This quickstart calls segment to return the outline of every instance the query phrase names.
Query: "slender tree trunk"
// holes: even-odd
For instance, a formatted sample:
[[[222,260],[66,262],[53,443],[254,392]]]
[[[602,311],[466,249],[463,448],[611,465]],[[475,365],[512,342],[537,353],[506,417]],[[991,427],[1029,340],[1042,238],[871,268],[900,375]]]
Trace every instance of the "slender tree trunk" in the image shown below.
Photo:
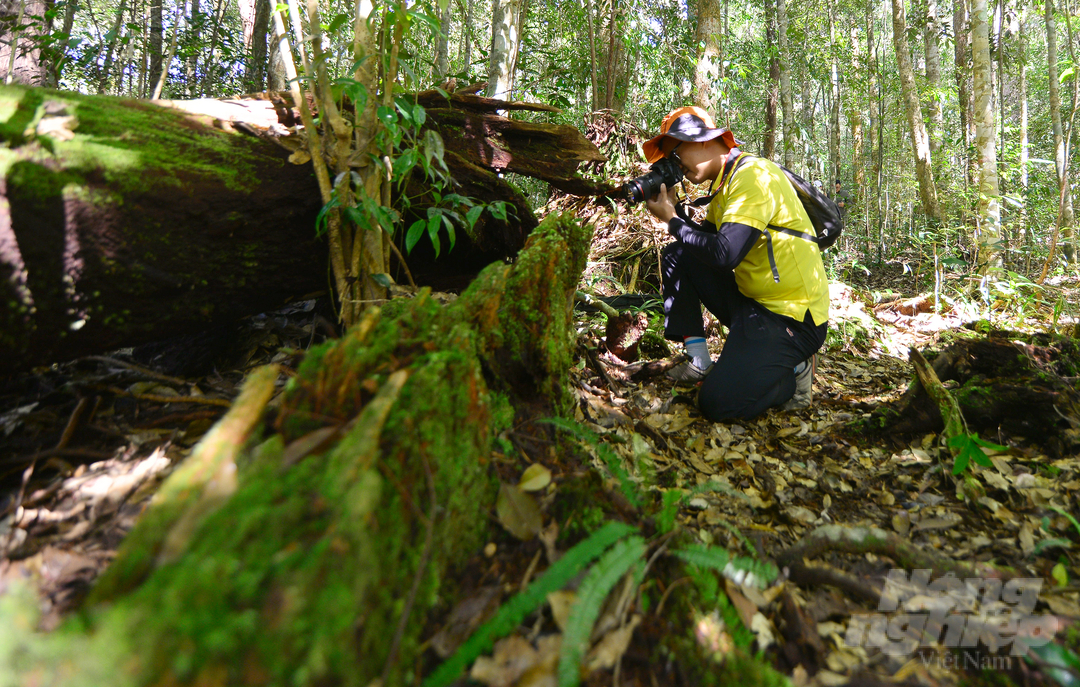
[[[1047,50],[1049,103],[1054,140],[1055,158],[1055,169],[1060,190],[1064,186],[1059,212],[1060,216],[1061,235],[1070,236],[1074,219],[1074,214],[1071,190],[1065,182],[1067,162],[1065,158],[1065,141],[1062,122],[1060,90],[1058,70],[1058,54],[1056,36],[1056,9],[1054,0],[1045,0],[1044,5]],[[1074,251],[1071,241],[1066,241],[1062,247],[1071,263],[1074,258]]]
[[[926,67],[928,130],[931,152],[939,166],[938,153],[941,147],[942,137],[944,128],[940,89],[941,74],[939,40],[941,29],[939,24],[936,0],[928,0],[924,28],[925,58]]]
[[[604,74],[604,107],[608,109],[616,109],[617,100],[616,89],[619,82],[619,66],[622,61],[622,42],[620,38],[618,17],[620,13],[619,0],[608,0],[609,14],[608,25],[606,31],[606,38],[608,49]]]
[[[1021,2],[1019,9],[1019,21],[1018,44],[1020,58],[1018,62],[1018,84],[1020,104],[1020,149],[1019,154],[1021,206],[1019,217],[1018,236],[1022,236],[1027,248],[1024,270],[1025,274],[1030,267],[1031,249],[1033,245],[1030,234],[1030,228],[1028,224],[1029,147],[1028,132],[1028,84],[1026,76],[1027,51],[1026,38],[1026,14],[1027,6],[1025,2]]]
[[[906,34],[906,21],[903,0],[892,0],[892,12],[893,40],[898,66],[909,129],[916,166],[916,174],[919,181],[921,203],[926,217],[941,221],[941,213],[934,182],[929,141],[923,121]]]
[[[466,82],[470,81],[470,77],[472,61],[472,39],[474,8],[474,0],[465,0],[465,22],[462,27],[462,55],[463,65],[462,70],[466,77]]]
[[[941,87],[941,68],[939,42],[941,31],[936,0],[927,0],[927,9],[924,27],[924,42],[925,50],[927,98],[928,132],[932,159],[934,166],[934,177],[939,198],[946,192],[945,154],[942,148],[942,140],[944,132],[944,123]]]
[[[875,15],[873,3],[867,3],[866,20],[868,73],[867,84],[867,111],[869,115],[869,153],[871,168],[872,193],[867,196],[867,205],[870,205],[869,198],[874,200],[873,206],[876,212],[875,222],[880,226],[882,221],[881,202],[881,144],[882,138],[879,133],[880,109],[878,50],[875,29]],[[872,249],[870,225],[868,223],[866,230],[864,254],[870,256]]]
[[[722,31],[721,9],[719,0],[697,0],[698,11],[696,31],[697,61],[695,67],[693,89],[693,102],[698,106],[714,114],[713,84],[719,77],[720,50],[719,42]]]
[[[859,204],[864,201],[865,195],[864,187],[866,182],[865,167],[863,158],[865,142],[863,124],[862,107],[860,107],[858,90],[849,87],[848,94],[848,114],[852,143],[852,156],[851,161],[853,177],[853,199]],[[852,47],[852,74],[865,73],[869,75],[870,70],[863,64],[862,43],[858,39],[858,30],[853,26],[850,31],[850,43]]]
[[[962,147],[962,164],[964,171],[965,192],[974,179],[975,166],[970,149],[973,138],[972,109],[970,83],[969,38],[970,29],[968,15],[967,0],[954,0],[953,26],[954,40],[954,71],[957,84],[958,100]]]
[[[793,167],[794,137],[794,117],[790,77],[790,68],[787,32],[788,24],[786,0],[776,0],[776,9],[777,13],[780,81],[780,95],[783,120],[782,124],[783,134],[783,153],[784,167]]]
[[[801,130],[796,137],[801,144],[802,159],[807,171],[808,178],[812,178],[818,167],[815,149],[814,115],[815,105],[811,89],[813,84],[811,75],[807,74],[805,70],[800,70],[801,112]]]
[[[769,55],[769,76],[765,116],[765,127],[763,149],[762,155],[771,160],[775,155],[777,120],[777,107],[779,95],[780,71],[778,55],[778,51],[775,0],[765,0],[766,45]]]
[[[270,0],[256,0],[250,52],[247,70],[252,89],[256,91],[261,91],[266,88],[267,77],[268,37],[271,7]]]
[[[488,72],[488,83],[486,94],[489,98],[509,100],[512,92],[514,75],[511,68],[515,61],[518,48],[518,39],[516,13],[520,0],[492,0],[492,36]]]
[[[169,66],[176,52],[179,38],[179,31],[183,22],[186,0],[179,0],[174,18],[172,30],[168,49],[163,61],[163,67],[151,94],[151,99],[156,99],[160,98],[165,84],[168,78]]]
[[[993,18],[996,22],[997,69],[992,72],[992,91],[996,87],[997,96],[998,114],[997,122],[998,132],[997,139],[1003,146],[1005,139],[1006,110],[1005,93],[1005,84],[1007,72],[1006,57],[1006,51],[1004,42],[1006,19],[1006,9],[1004,0],[998,0],[996,14]],[[1007,181],[1003,175],[1001,165],[1005,165],[1003,158],[999,163],[999,193],[1004,195],[1008,192]],[[1007,240],[1006,224],[1002,223],[1003,237]],[[993,62],[991,66],[993,71]]]
[[[974,0],[972,6],[972,49],[974,109],[976,128],[975,144],[979,162],[979,227],[978,256],[979,273],[985,276],[1000,269],[1001,257],[998,245],[1001,237],[999,194],[997,164],[995,126],[993,106],[993,90],[990,77],[991,63],[989,40],[989,21],[987,0]]]
[[[150,0],[149,61],[148,83],[153,87],[159,81],[163,65],[163,40],[164,36],[163,25],[163,4],[165,0]]]
[[[828,177],[825,181],[826,188],[832,189],[835,181],[841,177],[840,162],[840,109],[841,105],[839,68],[835,35],[835,3],[831,0],[828,2],[830,42],[830,127],[831,131],[829,136],[830,170]]]
[[[190,37],[193,49],[185,64],[186,83],[190,97],[194,98],[198,96],[199,83],[197,78],[198,66],[198,52],[197,47],[200,43],[204,21],[201,11],[201,0],[190,0],[191,17],[190,22]]]
[[[590,55],[591,110],[595,111],[599,109],[599,98],[597,78],[597,54],[596,47],[595,14],[594,6],[592,0],[587,0],[586,5],[586,11],[588,23],[588,35]]]
[[[434,77],[435,83],[442,83],[450,72],[449,57],[449,38],[451,18],[450,4],[449,0],[439,0],[445,3],[440,10],[440,27],[434,63]]]
[[[108,43],[105,56],[98,81],[97,94],[104,94],[107,87],[108,81],[114,60],[115,51],[117,44],[120,40],[124,16],[127,10],[127,0],[122,0],[116,12],[115,20],[111,31],[112,39]]]

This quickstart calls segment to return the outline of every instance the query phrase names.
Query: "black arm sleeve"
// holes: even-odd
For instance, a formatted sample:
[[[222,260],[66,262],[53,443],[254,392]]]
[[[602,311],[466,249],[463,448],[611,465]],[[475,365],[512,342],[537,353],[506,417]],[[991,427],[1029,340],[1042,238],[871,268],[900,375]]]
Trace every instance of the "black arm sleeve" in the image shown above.
[[[704,263],[721,268],[732,269],[745,257],[762,232],[748,225],[735,222],[724,223],[718,230],[711,222],[705,222],[700,225],[686,221],[676,217],[669,221],[669,232],[685,245],[691,254]]]

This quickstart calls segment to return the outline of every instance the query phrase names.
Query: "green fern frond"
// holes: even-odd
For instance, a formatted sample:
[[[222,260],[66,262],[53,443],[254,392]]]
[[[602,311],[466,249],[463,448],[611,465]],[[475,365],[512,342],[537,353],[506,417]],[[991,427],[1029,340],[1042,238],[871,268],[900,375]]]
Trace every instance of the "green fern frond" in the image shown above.
[[[763,588],[775,580],[779,573],[774,564],[745,557],[733,558],[728,551],[719,547],[709,547],[701,545],[692,545],[686,548],[672,551],[675,556],[688,563],[717,570],[733,581]]]
[[[524,590],[500,607],[493,618],[479,628],[455,653],[424,680],[423,687],[444,687],[457,679],[469,664],[482,654],[490,650],[495,640],[512,632],[528,615],[545,602],[547,594],[562,588],[615,542],[636,531],[634,527],[618,522],[609,522],[570,550]],[[632,541],[640,540],[635,536]]]
[[[641,496],[637,486],[630,477],[623,464],[621,457],[604,442],[599,435],[575,422],[553,416],[543,421],[565,431],[592,447],[619,484],[620,490],[626,499],[636,508],[641,508]]]
[[[642,563],[646,548],[644,540],[640,537],[634,536],[617,543],[591,568],[578,591],[578,596],[573,606],[563,635],[558,670],[558,687],[575,687],[579,684],[582,658],[588,648],[589,638],[604,601],[614,586],[633,565]]]

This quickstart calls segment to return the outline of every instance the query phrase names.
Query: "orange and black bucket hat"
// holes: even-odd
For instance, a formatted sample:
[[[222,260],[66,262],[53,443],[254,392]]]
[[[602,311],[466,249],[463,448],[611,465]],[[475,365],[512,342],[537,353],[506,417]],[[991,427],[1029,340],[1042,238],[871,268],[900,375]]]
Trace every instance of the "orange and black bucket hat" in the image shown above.
[[[668,114],[661,123],[660,134],[647,141],[641,146],[649,164],[655,162],[663,157],[661,146],[662,139],[666,136],[680,141],[693,142],[704,142],[722,137],[728,148],[737,148],[739,143],[729,129],[717,127],[711,116],[704,109],[694,106],[687,106],[675,110]]]

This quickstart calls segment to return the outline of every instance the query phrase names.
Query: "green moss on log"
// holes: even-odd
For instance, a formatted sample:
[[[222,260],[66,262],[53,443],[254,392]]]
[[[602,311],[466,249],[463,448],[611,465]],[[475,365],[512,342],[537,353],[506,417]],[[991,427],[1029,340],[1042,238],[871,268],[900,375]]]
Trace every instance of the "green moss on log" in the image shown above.
[[[0,174],[7,175],[10,165],[29,156],[39,162],[46,161],[94,186],[103,182],[123,193],[148,190],[155,187],[179,187],[192,177],[211,177],[222,181],[229,189],[253,192],[259,184],[252,174],[257,157],[261,161],[259,141],[252,139],[249,146],[238,146],[234,136],[198,123],[189,114],[168,110],[139,100],[93,96],[12,85],[0,86],[0,141],[9,144],[0,151]],[[67,124],[50,127],[48,121],[70,116]],[[147,176],[146,170],[153,170],[155,175]]]
[[[9,650],[19,653],[19,675],[41,677],[60,655],[68,669],[39,683],[70,686],[84,682],[84,676],[107,674],[111,685],[339,685],[365,687],[384,675],[387,685],[414,684],[424,618],[438,601],[446,569],[462,564],[485,541],[497,483],[488,463],[494,440],[513,418],[507,389],[494,390],[514,373],[536,381],[535,389],[552,393],[550,404],[562,403],[566,370],[555,367],[568,356],[569,303],[588,244],[588,233],[568,217],[548,219],[527,251],[543,251],[543,259],[522,258],[514,267],[494,266],[474,290],[445,309],[425,296],[372,311],[341,339],[312,351],[289,384],[277,418],[280,430],[237,458],[237,489],[224,504],[199,519],[185,549],[165,564],[155,551],[168,522],[142,520],[113,567],[122,571],[154,560],[156,567],[137,588],[90,606],[51,637],[20,633]],[[341,439],[320,454],[285,458],[287,442],[325,425],[340,425]],[[499,282],[504,284],[491,308],[481,292]],[[533,308],[551,317],[545,326],[525,315]],[[182,517],[166,504],[157,505],[157,512]],[[397,661],[387,660],[397,640]],[[149,526],[156,534],[139,536]]]

